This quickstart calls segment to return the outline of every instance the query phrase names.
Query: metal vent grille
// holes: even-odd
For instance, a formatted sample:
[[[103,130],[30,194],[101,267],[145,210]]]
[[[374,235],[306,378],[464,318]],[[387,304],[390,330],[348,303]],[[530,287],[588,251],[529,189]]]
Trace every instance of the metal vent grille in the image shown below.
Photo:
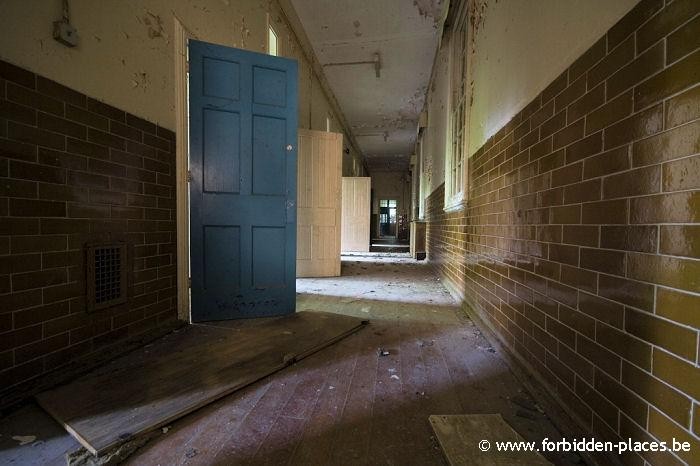
[[[88,271],[87,283],[88,287],[87,300],[88,310],[94,311],[125,302],[127,298],[127,278],[126,274],[127,266],[127,249],[125,244],[121,243],[94,245],[88,247],[87,267]]]

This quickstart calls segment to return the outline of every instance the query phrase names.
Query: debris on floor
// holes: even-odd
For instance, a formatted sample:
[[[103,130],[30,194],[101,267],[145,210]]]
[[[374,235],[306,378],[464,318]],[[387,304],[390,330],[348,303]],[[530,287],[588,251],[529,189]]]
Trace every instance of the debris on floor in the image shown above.
[[[541,413],[545,413],[544,412],[541,407],[531,400],[527,398],[518,395],[511,398],[510,401],[516,405],[531,411],[537,411]]]
[[[390,355],[390,352],[387,350],[383,348],[379,348],[379,356],[386,356]]]
[[[425,341],[427,340],[421,340],[419,344],[421,348],[422,347],[429,347],[434,345],[435,341],[436,340]]]
[[[23,446],[32,443],[36,441],[36,436],[32,435],[17,435],[12,437],[12,439],[18,442],[19,442],[19,446]]]
[[[105,452],[100,456],[95,455],[84,447],[66,454],[66,460],[67,466],[99,466],[116,465],[122,463],[133,453],[161,434],[158,429],[153,431],[140,435]]]
[[[518,409],[515,414],[519,417],[535,421],[536,420],[538,419],[538,415],[537,417],[533,412],[526,410],[522,409]]]

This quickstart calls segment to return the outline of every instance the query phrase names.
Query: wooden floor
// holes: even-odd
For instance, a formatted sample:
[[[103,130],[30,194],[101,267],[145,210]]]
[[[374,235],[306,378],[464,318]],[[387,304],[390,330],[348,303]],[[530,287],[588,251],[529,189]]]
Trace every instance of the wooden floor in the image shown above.
[[[523,437],[540,440],[544,437],[558,438],[562,437],[544,416],[530,412],[524,418],[517,414],[524,409],[510,400],[528,398],[522,388],[477,329],[457,308],[452,299],[427,265],[410,260],[368,255],[350,258],[343,265],[343,276],[338,278],[298,280],[298,310],[324,310],[371,319],[368,327],[333,346],[258,384],[217,402],[179,422],[161,439],[146,446],[129,460],[130,465],[158,464],[219,465],[237,464],[354,465],[445,465],[442,453],[428,421],[430,414],[500,413]],[[557,464],[570,464],[578,458],[549,458]],[[380,348],[390,353],[380,357]]]
[[[343,277],[298,280],[298,310],[321,310],[370,319],[370,325],[321,352],[251,386],[219,400],[171,424],[167,432],[135,453],[126,464],[136,465],[228,465],[235,464],[362,465],[438,465],[446,463],[427,418],[433,414],[476,414],[499,413],[527,441],[562,438],[544,414],[522,408],[532,401],[500,357],[471,322],[463,315],[427,264],[401,258],[371,255],[352,257],[343,263]],[[25,460],[41,452],[47,464],[61,464],[63,451],[67,449],[66,440],[55,439],[42,445],[0,450],[0,464],[4,453]],[[580,464],[577,456],[546,457],[555,464]],[[35,433],[47,427],[36,422]],[[54,452],[40,451],[51,443]],[[380,357],[380,348],[390,353]]]

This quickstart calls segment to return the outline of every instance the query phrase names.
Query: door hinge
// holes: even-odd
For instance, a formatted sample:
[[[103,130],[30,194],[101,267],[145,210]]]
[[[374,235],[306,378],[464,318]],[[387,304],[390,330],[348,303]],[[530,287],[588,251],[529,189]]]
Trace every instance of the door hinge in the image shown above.
[[[190,68],[190,62],[188,61],[187,60],[185,64],[186,72],[188,72],[189,74]]]
[[[191,288],[192,286],[192,281],[191,277],[188,277],[188,288]]]
[[[186,179],[187,182],[191,182],[192,180],[192,173],[189,169],[187,172]]]

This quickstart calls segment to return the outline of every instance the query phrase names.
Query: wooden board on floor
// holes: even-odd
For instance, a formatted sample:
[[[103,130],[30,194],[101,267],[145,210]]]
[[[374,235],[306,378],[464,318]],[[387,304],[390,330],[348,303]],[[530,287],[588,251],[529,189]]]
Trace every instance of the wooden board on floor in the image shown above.
[[[161,427],[193,411],[275,372],[333,343],[359,329],[367,321],[343,315],[311,311],[278,318],[262,319],[246,323],[231,321],[192,325],[164,337],[151,344],[125,355],[69,384],[42,393],[37,396],[38,403],[91,452],[98,455],[136,436]]]
[[[480,466],[547,466],[552,464],[537,452],[513,452],[497,451],[496,442],[516,442],[525,440],[498,414],[482,414],[480,415],[430,415],[429,421],[437,437],[446,458],[451,466],[473,465]],[[489,451],[482,451],[479,446],[484,439],[490,443]]]

